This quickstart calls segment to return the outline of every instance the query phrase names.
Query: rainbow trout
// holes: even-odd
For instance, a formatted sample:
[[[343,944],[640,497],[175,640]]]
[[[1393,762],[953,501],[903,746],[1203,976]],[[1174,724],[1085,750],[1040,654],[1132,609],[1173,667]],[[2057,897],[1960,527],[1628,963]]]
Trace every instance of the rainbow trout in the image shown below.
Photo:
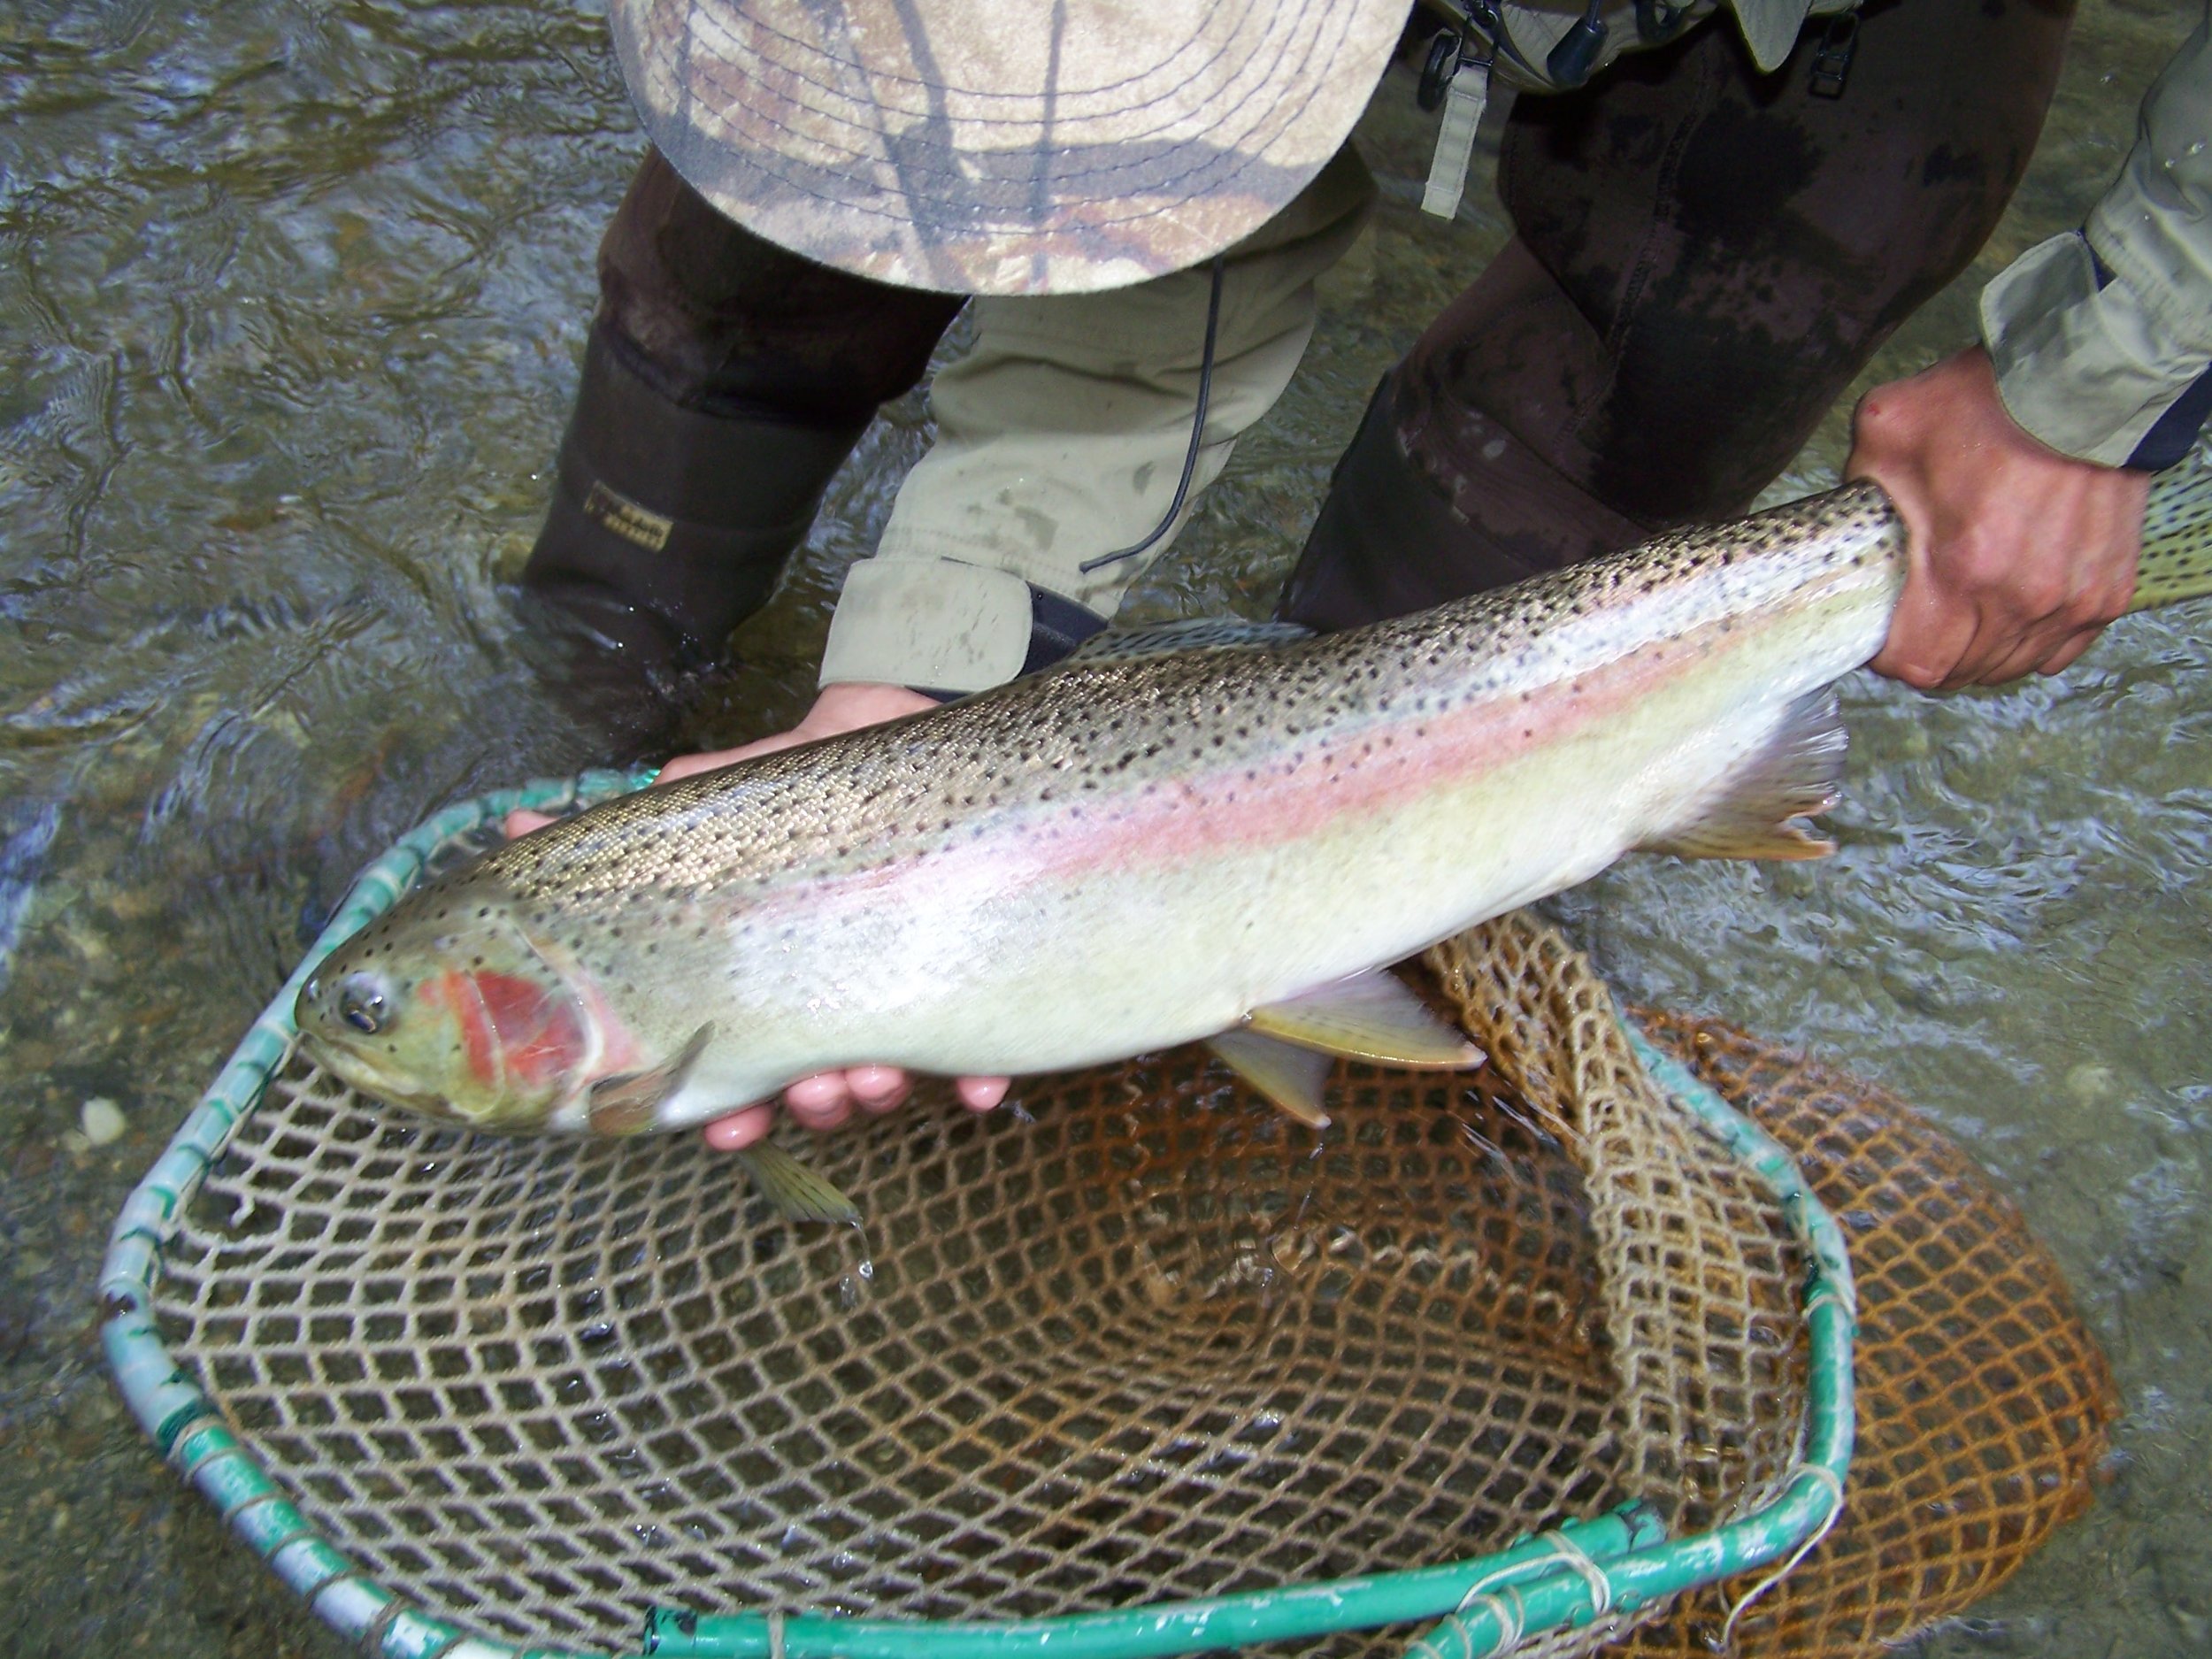
[[[1033,1074],[1200,1039],[1294,1115],[1317,1125],[1331,1054],[1451,1067],[1480,1058],[1384,969],[1463,927],[1590,878],[1627,851],[1798,859],[1832,850],[1798,821],[1834,803],[1845,741],[1830,685],[1879,649],[1904,575],[1903,529],[1878,488],[1860,485],[1411,616],[1327,637],[1267,626],[1220,643],[1208,628],[1140,631],[1047,672],[933,710],[620,797],[515,841],[412,893],[331,956],[298,997],[296,1019],[311,1056],[367,1094],[487,1129],[626,1133],[697,1124],[822,1070],[876,1062],[937,1073]],[[765,1153],[771,1194],[795,1213],[842,1213],[785,1156]],[[2201,573],[2161,588],[2155,546],[2145,563],[2146,603],[2203,588]]]

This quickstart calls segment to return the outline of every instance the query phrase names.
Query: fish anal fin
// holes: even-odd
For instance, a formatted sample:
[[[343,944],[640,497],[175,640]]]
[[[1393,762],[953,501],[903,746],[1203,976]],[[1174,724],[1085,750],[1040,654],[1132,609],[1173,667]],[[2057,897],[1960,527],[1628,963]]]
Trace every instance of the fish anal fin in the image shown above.
[[[1682,856],[1803,860],[1828,856],[1837,845],[1793,820],[1827,810],[1840,798],[1841,768],[1848,741],[1832,688],[1824,688],[1791,704],[1770,742],[1746,759],[1741,768],[1685,823],[1641,843],[1639,849]]]
[[[630,1136],[655,1127],[661,1105],[680,1087],[713,1035],[714,1026],[710,1023],[702,1025],[673,1060],[660,1067],[606,1077],[589,1086],[586,1119],[592,1133],[611,1136]]]
[[[1324,1105],[1324,1087],[1333,1064],[1325,1054],[1239,1027],[1208,1041],[1208,1048],[1245,1081],[1293,1119],[1317,1131],[1331,1122]]]
[[[1484,1055],[1458,1030],[1430,1010],[1418,995],[1386,969],[1373,969],[1293,999],[1254,1009],[1248,1017],[1247,1030],[1324,1053],[1408,1067],[1461,1069],[1481,1064]]]

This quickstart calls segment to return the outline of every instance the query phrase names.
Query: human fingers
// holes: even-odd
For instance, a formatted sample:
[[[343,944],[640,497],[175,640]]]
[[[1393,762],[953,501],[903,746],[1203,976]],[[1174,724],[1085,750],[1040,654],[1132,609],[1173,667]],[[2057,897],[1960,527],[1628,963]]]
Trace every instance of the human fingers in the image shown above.
[[[1960,596],[1942,591],[1924,571],[1916,571],[1909,581],[1882,648],[1870,664],[1874,672],[1928,692],[1950,687],[1959,664],[1967,658],[1979,631],[1980,618],[1975,606]]]
[[[2003,685],[2042,670],[2055,662],[2062,667],[2091,644],[2104,626],[2101,621],[2081,620],[2077,607],[2070,606],[2062,611],[2028,620],[2001,614],[1978,635],[1975,645],[1955,666],[1950,686]]]
[[[707,1145],[714,1150],[726,1152],[740,1150],[764,1139],[772,1128],[775,1110],[772,1103],[761,1103],[719,1118],[704,1125],[703,1133]]]
[[[703,752],[674,757],[663,766],[654,780],[656,784],[672,783],[682,778],[713,770],[790,746],[803,740],[789,732],[726,749]]]
[[[1872,478],[1886,490],[1908,527],[1908,574],[1888,636],[1871,666],[1925,690],[1998,683],[2073,658],[2103,624],[2124,611],[2131,596],[2147,480],[2145,475],[2089,463],[2051,450],[2014,423],[2001,399],[1986,354],[1976,349],[1869,393],[1856,411],[1847,476]]]
[[[900,686],[866,682],[843,682],[824,687],[806,715],[790,730],[731,749],[676,757],[664,765],[654,781],[664,783],[803,743],[812,741],[936,706],[935,700]]]
[[[2103,632],[2103,625],[2080,630],[2055,653],[2031,671],[2046,676],[2057,674],[2068,667],[2093,645]]]
[[[1978,661],[1962,664],[1951,685],[1952,689],[1973,686],[2000,686],[2030,675],[2055,654],[2068,636],[2039,630],[2035,634],[1998,641],[1993,649]]]
[[[964,1106],[972,1111],[981,1112],[995,1109],[1003,1101],[1010,1087],[1011,1078],[997,1076],[967,1076],[956,1079],[956,1092]]]
[[[790,1116],[806,1128],[819,1132],[841,1127],[852,1118],[855,1109],[854,1098],[842,1071],[823,1072],[791,1084],[784,1092],[784,1106]]]
[[[552,816],[525,809],[518,809],[507,814],[502,821],[503,832],[510,841],[545,826],[556,821]]]
[[[794,1083],[786,1091],[781,1106],[803,1126],[818,1131],[834,1129],[849,1121],[856,1106],[872,1112],[887,1111],[903,1101],[908,1090],[904,1073],[889,1067],[861,1067],[848,1072],[826,1072]],[[718,1151],[738,1151],[764,1137],[772,1129],[777,1109],[776,1102],[762,1102],[718,1118],[704,1125],[703,1136],[710,1148]]]
[[[2085,514],[2070,545],[2047,549],[2039,567],[1991,584],[1978,596],[1982,620],[1975,639],[1952,670],[1949,685],[2003,685],[2034,672],[2057,672],[2078,658],[2125,609],[2133,591],[2136,539],[2132,526],[2104,523],[2107,514]]]
[[[911,1090],[906,1072],[888,1066],[861,1066],[803,1079],[787,1088],[782,1104],[795,1119],[811,1130],[834,1129],[849,1121],[856,1110],[873,1115],[887,1113],[904,1103]],[[704,1125],[703,1139],[716,1151],[737,1151],[765,1137],[772,1128],[776,1110],[774,1103],[762,1103],[726,1115]],[[956,1093],[970,1111],[987,1111],[1002,1103],[1010,1087],[1010,1078],[992,1076],[956,1079]]]
[[[910,1091],[907,1075],[897,1068],[878,1064],[849,1068],[844,1075],[846,1085],[859,1110],[876,1116],[891,1110],[906,1102]]]

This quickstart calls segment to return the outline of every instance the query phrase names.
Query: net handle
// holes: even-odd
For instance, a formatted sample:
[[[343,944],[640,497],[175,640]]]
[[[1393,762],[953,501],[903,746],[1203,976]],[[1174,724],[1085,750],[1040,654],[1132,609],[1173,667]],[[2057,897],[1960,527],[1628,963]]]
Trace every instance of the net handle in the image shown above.
[[[1486,1557],[1437,1567],[1118,1610],[1033,1620],[962,1623],[754,1613],[715,1616],[656,1609],[647,1618],[642,1652],[659,1659],[1013,1659],[1049,1655],[1054,1659],[1154,1659],[1437,1617],[1489,1596],[1514,1595],[1525,1609],[1531,1630],[1564,1622],[1574,1589],[1589,1594],[1586,1572],[1665,1540],[1665,1526],[1655,1510],[1640,1501],[1589,1521],[1570,1523]]]

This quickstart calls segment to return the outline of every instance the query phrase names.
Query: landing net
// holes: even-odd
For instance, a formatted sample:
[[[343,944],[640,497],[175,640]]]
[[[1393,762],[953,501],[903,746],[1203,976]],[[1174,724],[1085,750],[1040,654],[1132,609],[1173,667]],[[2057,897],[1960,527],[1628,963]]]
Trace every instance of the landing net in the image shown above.
[[[1318,1144],[1192,1049],[1025,1085],[1017,1109],[979,1117],[926,1098],[861,1132],[791,1143],[860,1204],[859,1230],[787,1223],[692,1136],[594,1142],[472,1136],[375,1106],[292,1054],[288,985],[125,1210],[105,1272],[111,1358],[154,1441],[326,1620],[380,1654],[1168,1654],[1276,1640],[1305,1654],[1572,1652],[1703,1629],[1799,1555],[1817,1571],[1853,1531],[1832,1532],[1851,1450],[1853,1289],[1838,1230],[1778,1145],[1624,1023],[1604,986],[1555,932],[1507,917],[1431,953],[1435,994],[1494,1058],[1472,1079],[1342,1067]],[[1954,1588],[1986,1588],[2065,1511],[2100,1448],[2109,1386],[2061,1293],[2043,1324],[2042,1440],[2011,1423],[2007,1456],[2034,1499]],[[370,870],[293,982],[412,881],[474,854],[513,805],[558,807],[641,781],[606,775],[476,801],[442,816]],[[1751,1600],[1739,1637],[1801,1629],[1789,1581]],[[1847,1587],[1837,1644],[1884,1636],[1886,1601]],[[1713,1035],[1674,1031],[1678,1052],[1708,1063]],[[1677,1601],[1732,1574],[1723,1604]]]

